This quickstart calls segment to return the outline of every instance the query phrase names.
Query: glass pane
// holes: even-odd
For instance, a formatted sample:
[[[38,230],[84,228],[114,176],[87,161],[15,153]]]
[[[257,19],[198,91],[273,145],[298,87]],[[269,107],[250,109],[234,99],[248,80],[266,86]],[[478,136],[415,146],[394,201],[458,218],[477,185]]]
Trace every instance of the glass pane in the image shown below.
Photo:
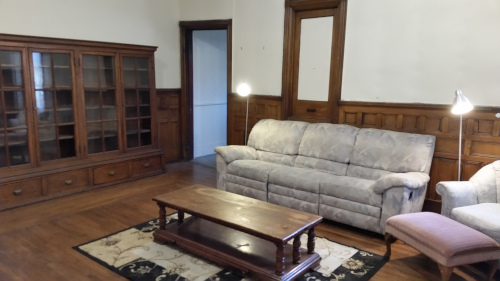
[[[54,140],[50,141],[40,142],[40,153],[41,161],[48,161],[58,159],[57,144],[57,140]]]
[[[150,105],[150,94],[149,90],[140,90],[139,93],[140,104],[143,105]]]
[[[65,139],[74,138],[74,125],[63,125],[65,126],[60,126],[58,127],[59,133],[59,139]]]
[[[36,104],[38,111],[38,124],[41,125],[50,124],[54,124],[55,120],[54,119],[54,111],[53,96],[53,92],[51,91],[36,91]]]
[[[4,112],[5,113],[3,109],[1,98],[0,99],[0,116],[3,116]],[[4,127],[4,123],[3,118],[0,118],[0,129],[1,131]],[[1,138],[2,140],[2,135],[0,135],[0,141],[2,141]]]
[[[115,95],[115,91],[113,90],[109,90],[111,91],[103,91],[102,94],[103,105],[102,112],[102,116],[103,120],[115,120],[117,119],[116,114],[116,108],[115,103],[116,105]]]
[[[128,118],[133,118],[138,117],[137,107],[135,106],[126,106],[125,109],[125,117]]]
[[[57,67],[59,68],[54,68],[55,82],[55,87],[67,87],[67,88],[71,87],[71,71],[69,67]]]
[[[95,122],[97,123],[87,123],[87,138],[90,139],[100,138],[102,137],[101,124],[100,122]]]
[[[72,123],[74,122],[73,111],[72,109],[65,109],[59,110],[58,108],[57,113],[57,118],[59,124],[66,123]]]
[[[20,91],[6,91],[5,93],[4,91],[5,103],[5,110],[8,111],[17,111],[24,110],[24,92]]]
[[[60,149],[60,153],[61,153],[60,157],[63,158],[75,157],[76,155],[75,142],[74,138],[70,139],[62,139],[59,141]]]
[[[86,116],[86,120],[89,121],[94,121],[101,120],[100,107],[100,102],[99,91],[85,91],[85,98]]]
[[[150,145],[152,144],[151,138],[151,134],[150,132],[140,133],[140,144],[141,146]]]
[[[67,90],[61,90],[56,92],[57,108],[60,109],[69,109],[73,107],[72,98],[72,92]]]
[[[124,70],[124,86],[130,88],[136,87],[135,75],[135,71],[133,70]]]
[[[105,151],[113,151],[118,149],[118,138],[117,123],[116,121],[114,122],[105,122],[103,123],[104,133]]]
[[[141,87],[145,87],[149,86],[149,72],[147,70],[143,71],[144,70],[139,70],[138,73],[138,85]]]
[[[103,87],[110,87],[115,85],[114,74],[114,58],[110,56],[100,56],[99,59],[101,75],[101,82],[100,86]]]
[[[2,83],[4,87],[23,87],[22,73],[22,69],[21,52],[15,51],[0,51],[0,59],[2,75]]]
[[[150,106],[140,106],[140,117],[146,117],[151,116],[151,113]]]
[[[139,71],[140,70],[148,70],[149,60],[146,58],[137,58],[137,63]]]
[[[130,57],[124,57],[123,60],[123,65],[124,69],[129,70],[135,70],[135,59]]]
[[[46,87],[52,87],[51,61],[50,54],[46,53],[41,53],[35,52],[32,54],[34,69],[34,81],[36,89],[40,89]]]
[[[57,111],[58,123],[70,123],[74,122],[74,117],[72,105],[72,95],[71,91],[57,91],[56,93],[57,107]]]
[[[10,166],[20,165],[29,163],[29,156],[27,138],[27,130],[11,130],[13,131],[8,131],[7,138],[10,162]]]
[[[137,104],[137,99],[136,90],[125,90],[125,105],[128,106],[136,106]]]
[[[53,54],[53,59],[55,68],[56,67],[69,67],[70,65],[70,55],[68,54]]]
[[[43,127],[39,127],[38,129],[39,141],[40,143],[49,141],[56,140],[56,133],[55,126],[45,126]]]
[[[138,120],[136,119],[132,120],[127,120],[126,123],[126,134],[128,135],[133,134],[137,134],[138,132]]]
[[[7,161],[7,157],[6,150],[4,145],[3,134],[1,134],[0,137],[0,142],[3,144],[0,144],[0,167],[7,167],[8,165]]]
[[[127,135],[127,148],[131,148],[138,147],[139,145],[139,141],[137,133],[132,135]]]
[[[99,79],[97,65],[97,56],[89,55],[83,55],[83,73],[84,87],[98,87],[99,83]]]

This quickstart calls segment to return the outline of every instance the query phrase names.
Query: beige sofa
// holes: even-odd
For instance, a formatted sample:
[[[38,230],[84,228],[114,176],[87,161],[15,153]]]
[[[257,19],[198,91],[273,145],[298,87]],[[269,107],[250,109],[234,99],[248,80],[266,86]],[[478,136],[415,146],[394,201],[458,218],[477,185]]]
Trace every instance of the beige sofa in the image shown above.
[[[311,213],[318,214],[328,219],[379,233],[384,233],[386,219],[397,214],[421,211],[423,205],[435,143],[435,136],[404,133],[375,129],[360,129],[349,125],[329,124],[324,123],[312,124],[296,121],[282,121],[268,119],[257,122],[250,133],[247,146],[231,146],[217,147],[217,188]]]

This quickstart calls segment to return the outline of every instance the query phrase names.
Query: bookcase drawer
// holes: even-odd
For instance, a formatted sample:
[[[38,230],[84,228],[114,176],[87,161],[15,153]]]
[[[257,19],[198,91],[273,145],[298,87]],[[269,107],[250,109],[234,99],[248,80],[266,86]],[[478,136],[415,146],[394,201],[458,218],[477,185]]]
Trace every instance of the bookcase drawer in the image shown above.
[[[120,163],[118,164],[110,165],[94,168],[93,171],[94,184],[102,184],[129,178],[130,177],[129,168],[129,163]]]
[[[46,178],[47,193],[50,194],[61,192],[68,190],[90,186],[89,174],[87,169],[78,170],[69,172],[60,173],[48,176]]]
[[[158,157],[154,157],[137,160],[132,162],[132,176],[135,176],[152,172],[155,172],[161,170],[161,160],[159,156]]]
[[[9,204],[21,202],[30,199],[40,197],[42,196],[41,180],[42,179],[38,178],[33,179],[18,181],[0,185],[0,205],[4,205]]]

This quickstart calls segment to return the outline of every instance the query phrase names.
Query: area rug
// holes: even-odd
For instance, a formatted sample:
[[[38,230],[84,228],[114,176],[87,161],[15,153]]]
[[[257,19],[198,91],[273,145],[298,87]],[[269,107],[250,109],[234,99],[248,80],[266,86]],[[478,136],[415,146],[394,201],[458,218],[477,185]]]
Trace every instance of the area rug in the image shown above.
[[[160,226],[157,218],[152,220],[96,240],[74,247],[76,250],[118,274],[133,281],[158,281],[175,280],[181,281],[185,280],[194,281],[251,281],[256,280],[249,276],[243,276],[201,258],[179,248],[175,245],[160,245],[153,242],[152,232]],[[337,280],[348,281],[353,280],[362,281],[367,280],[377,272],[386,262],[382,256],[337,243],[317,236],[315,250],[322,257],[320,270],[310,270],[296,280],[302,281],[321,280],[333,281]],[[167,223],[173,223],[177,221],[177,214],[167,216]],[[307,235],[302,235],[302,245],[307,245]]]

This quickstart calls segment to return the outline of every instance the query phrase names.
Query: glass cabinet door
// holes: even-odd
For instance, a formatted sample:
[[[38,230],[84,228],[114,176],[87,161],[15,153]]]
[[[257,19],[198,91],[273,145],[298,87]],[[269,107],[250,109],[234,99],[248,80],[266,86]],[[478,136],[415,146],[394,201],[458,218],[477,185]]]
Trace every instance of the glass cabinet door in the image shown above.
[[[54,53],[32,52],[33,76],[33,82],[35,90],[35,104],[37,111],[37,120],[38,140],[40,159],[42,162],[72,157],[76,157],[75,128],[71,58],[71,55],[67,53]]]
[[[114,56],[87,55],[83,55],[83,76],[85,105],[86,127],[88,147],[88,154],[94,154],[119,150],[118,125],[115,75]]]
[[[26,164],[30,163],[25,104],[25,91],[23,77],[22,53],[20,51],[0,50],[0,68],[1,70],[0,83],[0,167],[10,167]]]
[[[151,115],[150,92],[149,62],[148,58],[132,57],[123,57],[123,78],[125,101],[126,138],[127,148],[147,146],[152,144],[151,127]]]

